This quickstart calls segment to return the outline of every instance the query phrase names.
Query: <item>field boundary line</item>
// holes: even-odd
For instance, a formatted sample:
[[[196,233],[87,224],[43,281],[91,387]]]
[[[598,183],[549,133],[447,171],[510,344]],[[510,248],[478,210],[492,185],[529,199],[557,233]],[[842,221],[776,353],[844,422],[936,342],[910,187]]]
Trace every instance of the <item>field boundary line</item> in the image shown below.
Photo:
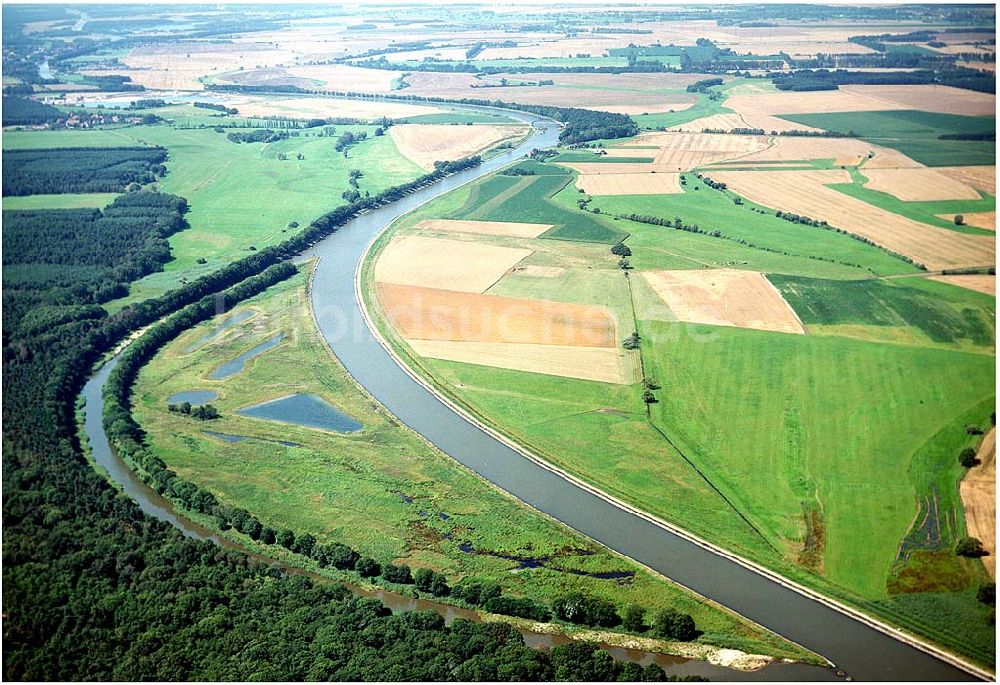
[[[995,677],[992,671],[967,661],[956,655],[921,638],[886,623],[857,609],[783,576],[759,564],[714,544],[688,531],[637,508],[597,488],[543,459],[474,416],[449,398],[410,368],[388,342],[375,324],[361,291],[362,267],[373,245],[389,227],[387,225],[371,239],[355,269],[354,286],[355,299],[369,331],[401,369],[442,403],[472,425],[522,456],[570,483],[620,509],[704,549],[754,572],[783,587],[822,604],[887,635],[918,649],[983,680],[992,681]]]

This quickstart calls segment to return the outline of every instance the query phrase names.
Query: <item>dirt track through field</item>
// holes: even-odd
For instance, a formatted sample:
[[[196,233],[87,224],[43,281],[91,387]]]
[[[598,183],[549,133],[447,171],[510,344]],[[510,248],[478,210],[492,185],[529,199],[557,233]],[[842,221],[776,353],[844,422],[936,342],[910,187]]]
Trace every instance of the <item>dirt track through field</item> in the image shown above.
[[[851,182],[849,175],[843,170],[816,170],[812,171],[731,171],[713,172],[712,179],[726,183],[731,190],[761,205],[826,221],[832,226],[869,239],[888,250],[907,256],[931,270],[990,265],[995,263],[995,239],[991,236],[978,236],[924,224],[877,207],[834,190],[826,185]],[[824,229],[802,226],[803,231]]]
[[[650,271],[641,273],[647,282],[673,313],[679,321],[789,333],[804,334],[804,329],[796,314],[770,282],[761,273],[728,269]]]
[[[375,265],[374,277],[377,282],[390,283],[464,292],[484,292],[516,264],[533,252],[527,249],[505,247],[471,242],[416,236],[394,237],[379,257]]]
[[[617,343],[614,315],[606,307],[540,300],[505,297],[473,293],[467,293],[382,283],[377,285],[378,295],[383,310],[401,336],[407,339],[516,343],[613,348]]]
[[[981,540],[988,553],[982,560],[991,577],[995,578],[996,564],[996,477],[995,473],[996,431],[994,426],[984,437],[977,454],[980,464],[970,469],[960,484],[960,490],[968,534]]]

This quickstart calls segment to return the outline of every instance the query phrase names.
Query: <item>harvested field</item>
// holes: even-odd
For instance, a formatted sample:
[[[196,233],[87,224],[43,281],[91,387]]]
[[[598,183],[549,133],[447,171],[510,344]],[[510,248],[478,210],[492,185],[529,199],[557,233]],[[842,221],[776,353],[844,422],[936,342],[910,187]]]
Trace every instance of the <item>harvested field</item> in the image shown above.
[[[615,348],[503,343],[438,341],[412,340],[407,342],[418,356],[549,375],[618,384],[628,384],[637,382],[635,364],[630,353]]]
[[[868,157],[869,153],[875,152],[875,156],[866,162],[865,167],[882,166],[893,168],[900,167],[919,167],[918,163],[897,151],[853,138],[820,138],[785,136],[773,137],[772,144],[768,148],[740,158],[739,162],[749,164],[755,162],[825,159],[834,159],[837,165],[855,166]]]
[[[242,116],[285,116],[299,118],[354,118],[370,120],[384,117],[399,118],[437,113],[443,111],[436,107],[393,102],[366,101],[316,97],[300,97],[298,98],[235,98],[230,106],[236,107]]]
[[[562,267],[531,265],[517,266],[512,269],[510,273],[515,274],[519,276],[523,276],[539,278],[552,278],[561,276],[566,270]]]
[[[668,129],[669,131],[700,133],[705,129],[722,130],[727,131],[738,128],[745,128],[749,126],[738,113],[728,113],[726,114],[718,114],[700,118],[693,121],[675,126]]]
[[[641,273],[647,282],[670,309],[679,321],[789,333],[804,334],[805,330],[795,313],[772,284],[761,273],[728,269],[650,271]]]
[[[601,108],[604,111],[615,113],[631,115],[654,114],[683,111],[689,108],[694,104],[695,100],[681,100],[682,96],[679,94],[675,96],[666,96],[666,101],[659,104],[608,105]]]
[[[864,186],[871,190],[887,193],[901,200],[909,202],[959,200],[979,200],[980,196],[977,191],[965,184],[930,168],[866,168],[862,171],[869,181]]]
[[[826,185],[851,182],[848,173],[842,170],[815,170],[811,171],[714,171],[711,178],[726,183],[731,190],[761,205],[826,221],[832,226],[862,236],[891,251],[907,256],[933,270],[949,268],[992,265],[995,261],[995,241],[993,237],[971,235],[914,221],[836,191]],[[818,230],[803,226],[801,230]]]
[[[970,469],[960,484],[960,492],[964,510],[966,526],[968,534],[981,540],[988,555],[982,558],[983,563],[991,577],[995,578],[996,564],[996,476],[995,471],[996,431],[994,426],[984,437],[978,451],[978,457],[980,464]]]
[[[702,165],[745,157],[752,153],[765,149],[769,144],[766,136],[739,136],[735,135],[671,132],[643,133],[619,149],[653,146],[660,149],[655,158],[656,170],[685,171]],[[628,171],[619,167],[618,171]]]
[[[378,285],[378,296],[383,310],[401,336],[407,339],[576,346],[614,348],[617,340],[614,317],[607,307],[431,289],[382,283]]]
[[[980,212],[966,213],[962,214],[965,225],[992,231],[996,231],[996,214],[994,210],[990,212]],[[940,214],[936,217],[949,221],[954,221],[956,214]]]
[[[481,221],[453,220],[445,219],[432,219],[419,222],[415,227],[416,229],[473,234],[490,235],[509,237],[534,238],[552,228],[553,224],[544,224],[509,222]]]
[[[136,48],[121,60],[128,68],[109,70],[87,70],[81,73],[97,75],[117,74],[130,76],[135,83],[154,89],[176,89],[199,90],[203,88],[200,77],[216,75],[242,68],[248,70],[276,66],[294,60],[294,52],[284,49],[275,49],[273,45],[258,42],[237,44],[208,42],[200,43],[186,42],[179,46],[175,44],[149,45]],[[183,52],[183,58],[178,58],[179,52]]]
[[[513,125],[492,125],[480,124],[458,127],[446,124],[401,124],[390,127],[389,132],[401,153],[416,164],[428,170],[433,170],[435,161],[450,161],[473,155],[483,151],[502,141],[516,137],[525,133],[526,127]]]
[[[909,109],[972,116],[993,116],[996,110],[996,95],[940,85],[842,85],[841,90],[861,96],[868,99],[885,103],[887,109]]]
[[[927,277],[931,280],[950,284],[989,295],[995,295],[996,291],[996,276],[985,274],[957,274],[955,275],[938,275]]]
[[[495,283],[511,268],[530,254],[531,250],[444,239],[415,236],[394,237],[379,257],[375,266],[374,278],[378,282],[466,292],[483,292]]]
[[[402,72],[388,70],[368,69],[340,64],[323,65],[293,66],[286,67],[289,74],[301,78],[321,82],[326,89],[340,91],[387,93],[392,92],[392,84],[395,79],[401,76]]]
[[[679,109],[696,101],[696,95],[684,92],[662,93],[664,88],[680,88],[705,76],[690,74],[562,74],[544,73],[494,74],[489,79],[496,81],[505,77],[512,81],[554,80],[553,86],[510,86],[499,89],[481,89],[482,81],[470,74],[452,73],[414,72],[406,79],[410,86],[406,91],[410,95],[442,97],[450,99],[465,98],[500,98],[506,102],[576,107],[605,111],[610,107],[635,107],[642,111],[656,111],[656,108]]]
[[[597,173],[577,176],[576,185],[587,193],[593,195],[649,195],[682,193],[678,173]]]
[[[992,195],[996,195],[996,166],[975,166],[935,167],[936,171]]]
[[[812,127],[780,119],[775,115],[903,110],[915,109],[933,112],[984,116],[994,114],[995,95],[935,85],[895,85],[891,86],[843,86],[838,91],[784,92],[744,95],[731,95],[725,106],[738,112],[749,125],[769,131],[806,130],[819,130]]]

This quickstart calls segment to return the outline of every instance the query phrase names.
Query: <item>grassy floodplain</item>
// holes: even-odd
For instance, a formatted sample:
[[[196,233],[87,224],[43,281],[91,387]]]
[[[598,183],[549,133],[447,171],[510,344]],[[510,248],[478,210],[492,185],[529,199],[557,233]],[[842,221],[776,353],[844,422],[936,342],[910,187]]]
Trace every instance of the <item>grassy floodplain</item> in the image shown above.
[[[266,525],[312,532],[320,542],[342,542],[378,559],[444,571],[452,582],[471,577],[501,584],[505,590],[548,603],[561,593],[578,590],[624,605],[637,602],[650,609],[672,605],[694,615],[704,643],[791,658],[808,658],[807,653],[617,556],[512,500],[440,453],[384,413],[352,380],[329,353],[313,323],[304,273],[240,305],[232,313],[252,312],[251,316],[209,338],[218,321],[201,324],[174,341],[143,369],[136,388],[135,413],[153,448],[178,474],[212,490],[225,503],[250,509]],[[364,426],[359,433],[340,434],[239,416],[239,408],[295,392],[318,394]],[[166,410],[169,396],[194,389],[212,390],[220,396],[210,402],[220,410],[223,418],[204,423]],[[245,370],[223,381],[207,380],[213,368],[279,333],[286,334],[281,344],[254,359]],[[545,559],[541,567],[515,571],[521,563],[501,556]],[[250,437],[234,444],[208,435],[205,431]],[[627,579],[599,578],[581,574],[623,572]],[[462,551],[469,544],[475,552]]]
[[[966,425],[988,426],[995,399],[995,298],[922,279],[915,267],[848,236],[781,220],[752,203],[734,204],[731,196],[703,185],[691,173],[682,194],[655,196],[598,196],[582,212],[574,205],[582,196],[570,182],[547,201],[566,211],[565,222],[594,222],[627,234],[632,270],[626,277],[605,247],[543,236],[521,246],[537,249],[525,262],[564,268],[554,278],[503,277],[490,294],[601,304],[613,310],[620,325],[632,322],[641,337],[643,373],[658,385],[655,403],[646,408],[642,384],[617,385],[414,356],[383,319],[379,324],[398,353],[468,410],[558,466],[616,496],[820,590],[846,600],[984,663],[992,663],[993,626],[984,619],[989,608],[974,599],[974,587],[988,578],[980,562],[954,557],[953,544],[963,532],[956,454],[978,440],[964,431]],[[805,325],[808,336],[678,322],[640,274],[650,269],[699,269],[725,267],[767,272]],[[511,179],[495,175],[445,196],[399,220],[368,257],[364,292],[371,292],[372,265],[390,235],[410,232],[419,220],[438,217],[489,218],[467,213],[484,190]],[[945,524],[938,540],[907,546],[930,492]],[[505,221],[540,221],[532,186],[523,183],[506,201]],[[718,237],[613,217],[625,213],[646,214],[721,231]]]
[[[389,136],[374,137],[374,125],[336,126],[335,137],[345,132],[366,132],[369,138],[349,149],[347,157],[333,149],[336,138],[319,137],[320,130],[302,131],[300,135],[272,143],[237,144],[227,141],[226,132],[249,130],[225,128],[221,134],[210,128],[183,128],[183,119],[175,118],[175,125],[158,125],[95,131],[49,131],[9,132],[4,135],[4,148],[13,149],[100,146],[160,145],[168,149],[167,174],[158,185],[162,191],[187,198],[191,209],[186,217],[191,227],[170,238],[172,260],[161,273],[152,274],[132,285],[130,297],[108,304],[110,310],[160,294],[182,281],[204,275],[251,251],[280,242],[292,234],[291,221],[303,227],[315,218],[342,204],[341,193],[348,189],[348,171],[361,168],[365,175],[359,179],[359,190],[375,192],[420,176],[426,172],[400,154]],[[197,109],[189,108],[194,116],[200,116]],[[282,152],[288,159],[278,159]]]

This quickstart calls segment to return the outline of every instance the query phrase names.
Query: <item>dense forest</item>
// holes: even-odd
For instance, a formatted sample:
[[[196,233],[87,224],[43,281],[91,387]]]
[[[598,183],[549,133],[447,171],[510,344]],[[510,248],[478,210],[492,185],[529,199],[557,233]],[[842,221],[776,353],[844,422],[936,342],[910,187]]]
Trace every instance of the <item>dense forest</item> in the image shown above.
[[[35,194],[121,192],[133,184],[146,184],[154,181],[165,173],[166,149],[159,147],[117,147],[113,148],[71,148],[24,150],[5,150],[3,156],[2,196],[18,196]]]
[[[936,84],[982,92],[995,93],[995,77],[991,74],[986,74],[970,69],[959,68],[942,71],[927,70],[878,72],[864,72],[820,69],[816,70],[800,70],[770,75],[775,87],[781,90],[802,91],[837,90],[840,85],[907,85]]]
[[[190,540],[168,524],[149,518],[86,463],[76,434],[75,398],[97,357],[129,332],[233,285],[244,296],[291,272],[282,259],[346,222],[371,202],[383,202],[408,192],[409,184],[328,214],[282,246],[260,252],[157,298],[110,315],[92,303],[91,280],[70,287],[34,288],[37,299],[31,308],[5,306],[3,361],[3,521],[4,677],[21,680],[302,680],[369,680],[402,679],[447,680],[663,680],[662,669],[621,663],[588,644],[570,644],[545,653],[526,648],[520,635],[510,626],[457,621],[449,628],[433,613],[390,614],[377,600],[352,598],[342,587],[291,575],[210,543]],[[60,219],[37,246],[26,245],[26,235],[46,222],[34,216],[5,238],[5,260],[38,259],[47,253],[112,274],[137,275],[144,270],[143,249],[118,250],[110,270],[105,237],[91,235],[88,225],[144,208],[187,207],[182,199],[131,192],[103,211],[77,224],[77,217]],[[419,181],[423,183],[479,162],[478,158],[442,166]],[[23,290],[4,268],[4,296]]]
[[[38,125],[65,116],[60,110],[50,105],[25,97],[5,94],[2,99],[2,126],[25,125]],[[6,177],[6,168],[3,173]]]
[[[171,258],[166,238],[185,227],[186,200],[176,196],[140,191],[120,196],[103,210],[91,209],[4,210],[2,239],[4,304],[3,313],[5,343],[15,321],[30,311],[36,320],[48,305],[67,307],[100,303],[127,294],[127,283],[159,269]]]

